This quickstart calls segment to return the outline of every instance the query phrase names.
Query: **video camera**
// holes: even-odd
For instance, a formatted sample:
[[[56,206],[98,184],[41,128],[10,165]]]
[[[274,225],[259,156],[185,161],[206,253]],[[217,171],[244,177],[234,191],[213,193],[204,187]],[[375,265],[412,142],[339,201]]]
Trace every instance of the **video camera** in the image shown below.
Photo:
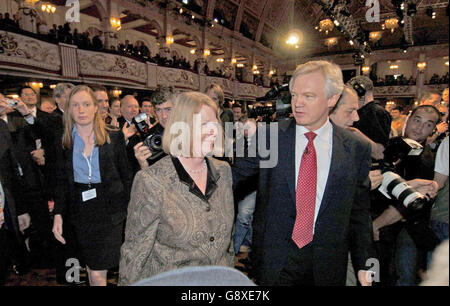
[[[134,117],[132,121],[139,133],[144,145],[147,146],[152,154],[147,160],[152,160],[156,159],[161,156],[164,152],[162,148],[162,136],[159,131],[153,128],[150,128],[147,122],[147,116],[145,113],[141,113]]]
[[[408,138],[396,137],[389,140],[384,153],[385,158],[377,163],[373,163],[371,170],[381,170],[384,178],[378,190],[388,198],[394,198],[409,211],[416,211],[421,209],[429,202],[426,196],[420,193],[413,188],[400,176],[394,172],[396,164],[407,156],[417,156],[421,154],[424,148],[417,142]]]
[[[289,118],[289,116],[292,111],[291,106],[291,95],[289,91],[289,84],[283,84],[285,85],[276,86],[271,89],[264,97],[256,98],[256,102],[267,101],[276,101],[274,106],[263,106],[259,107],[249,108],[248,113],[249,118],[264,117],[269,117],[276,113],[277,115],[277,121]]]

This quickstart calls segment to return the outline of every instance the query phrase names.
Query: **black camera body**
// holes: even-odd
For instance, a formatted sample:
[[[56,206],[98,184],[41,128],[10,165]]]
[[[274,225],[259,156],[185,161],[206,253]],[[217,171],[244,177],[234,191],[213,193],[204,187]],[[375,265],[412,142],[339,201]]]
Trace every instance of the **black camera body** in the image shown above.
[[[145,113],[141,113],[133,118],[133,123],[139,133],[144,145],[147,146],[152,154],[147,160],[154,160],[158,158],[165,153],[162,148],[162,133],[154,128],[150,128],[147,122],[147,116]]]
[[[400,211],[406,211],[408,213],[420,210],[426,206],[429,202],[426,196],[420,193],[410,186],[402,177],[395,173],[395,164],[407,156],[416,156],[421,154],[423,150],[423,147],[415,141],[411,139],[399,137],[395,137],[390,139],[384,152],[385,158],[377,163],[373,163],[371,170],[382,170],[383,178],[379,191],[389,198],[398,200],[396,202]]]
[[[275,105],[271,106],[263,106],[259,107],[249,108],[248,113],[249,118],[264,117],[269,117],[276,113],[277,115],[277,121],[289,118],[290,113],[292,113],[291,102],[291,95],[289,91],[289,84],[283,84],[285,85],[276,86],[271,89],[265,96],[256,99],[257,102],[264,101],[264,102],[271,101],[275,101]]]

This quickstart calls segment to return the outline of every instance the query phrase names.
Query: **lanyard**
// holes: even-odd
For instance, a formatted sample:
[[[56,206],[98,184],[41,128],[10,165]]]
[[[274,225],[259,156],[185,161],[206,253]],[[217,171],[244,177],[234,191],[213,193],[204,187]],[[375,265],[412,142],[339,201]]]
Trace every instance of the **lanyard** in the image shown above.
[[[82,154],[84,158],[85,158],[88,165],[89,172],[88,176],[89,184],[89,188],[91,188],[92,172],[92,157],[94,153],[94,150],[93,150],[90,156],[90,159],[87,158],[84,154],[84,153]]]

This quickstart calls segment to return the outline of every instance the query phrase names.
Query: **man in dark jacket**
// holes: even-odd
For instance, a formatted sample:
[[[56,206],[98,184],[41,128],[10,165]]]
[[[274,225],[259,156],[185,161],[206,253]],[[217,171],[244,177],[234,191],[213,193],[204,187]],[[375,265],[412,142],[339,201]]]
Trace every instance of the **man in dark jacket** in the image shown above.
[[[345,285],[349,249],[351,246],[360,284],[369,285],[371,281],[367,271],[367,261],[370,257],[371,237],[371,225],[369,211],[369,192],[370,146],[347,131],[331,123],[328,117],[329,109],[335,105],[344,87],[341,70],[337,65],[322,61],[314,61],[298,66],[289,85],[292,96],[292,108],[295,120],[289,120],[279,124],[270,137],[271,154],[265,158],[260,156],[238,159],[233,167],[233,182],[236,186],[253,175],[258,175],[259,186],[254,217],[253,260],[258,283],[262,285]],[[266,144],[258,144],[259,151],[266,148]],[[273,152],[272,145],[277,153]]]
[[[22,255],[20,254],[13,254],[15,250],[24,250],[25,246],[20,232],[26,229],[30,223],[30,218],[26,210],[26,206],[21,196],[21,187],[23,187],[22,181],[19,172],[18,165],[13,154],[13,150],[12,141],[6,123],[0,119],[0,285],[4,285],[7,275],[8,268],[8,263],[13,256]],[[0,110],[3,108],[0,103]]]

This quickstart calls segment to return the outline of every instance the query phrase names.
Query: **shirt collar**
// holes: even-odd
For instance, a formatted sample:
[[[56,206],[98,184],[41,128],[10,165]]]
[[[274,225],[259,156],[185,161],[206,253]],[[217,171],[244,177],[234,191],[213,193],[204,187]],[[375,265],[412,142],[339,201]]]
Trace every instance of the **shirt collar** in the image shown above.
[[[209,159],[210,158],[205,158],[207,166],[207,184],[205,194],[201,192],[191,177],[187,172],[177,157],[171,156],[171,158],[179,178],[181,182],[189,186],[189,191],[204,201],[208,201],[211,197],[214,192],[217,188],[217,181],[219,180],[220,176],[217,170]]]
[[[318,129],[314,131],[311,132],[313,132],[317,135],[316,137],[321,140],[327,141],[331,138],[330,137],[332,131],[332,127],[331,123],[329,119],[327,119],[327,120],[324,125],[323,125]],[[297,135],[301,136],[306,137],[305,134],[310,131],[305,127],[300,125],[296,125],[296,127]]]
[[[33,108],[29,108],[29,109],[33,115],[33,117],[36,117],[37,113],[37,108],[35,105]]]

